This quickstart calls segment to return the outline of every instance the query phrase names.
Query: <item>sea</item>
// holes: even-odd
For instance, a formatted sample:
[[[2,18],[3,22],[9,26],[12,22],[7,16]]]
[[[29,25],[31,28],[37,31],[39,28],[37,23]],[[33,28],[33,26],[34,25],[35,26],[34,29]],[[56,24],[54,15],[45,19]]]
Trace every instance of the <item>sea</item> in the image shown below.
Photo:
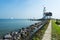
[[[40,21],[33,21],[26,19],[0,19],[0,37],[1,37],[7,33],[12,32],[10,31],[15,31],[19,29],[29,27],[29,25],[31,25]]]

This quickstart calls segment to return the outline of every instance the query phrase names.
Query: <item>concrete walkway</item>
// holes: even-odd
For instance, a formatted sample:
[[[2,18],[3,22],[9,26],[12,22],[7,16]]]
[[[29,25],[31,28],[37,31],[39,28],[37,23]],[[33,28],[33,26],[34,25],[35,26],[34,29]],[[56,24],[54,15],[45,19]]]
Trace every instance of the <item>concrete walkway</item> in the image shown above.
[[[51,40],[51,20],[46,31],[45,32],[44,36],[43,36],[42,40]]]

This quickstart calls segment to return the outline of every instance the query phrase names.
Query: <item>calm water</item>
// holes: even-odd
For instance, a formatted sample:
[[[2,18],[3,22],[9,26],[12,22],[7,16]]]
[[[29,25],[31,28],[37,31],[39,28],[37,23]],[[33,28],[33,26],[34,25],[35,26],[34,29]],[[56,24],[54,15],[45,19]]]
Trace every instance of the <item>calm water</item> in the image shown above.
[[[23,27],[24,27],[24,28],[29,26],[30,25],[35,23],[39,21],[33,21],[22,19],[0,19],[0,36],[1,36],[9,32],[17,30]]]

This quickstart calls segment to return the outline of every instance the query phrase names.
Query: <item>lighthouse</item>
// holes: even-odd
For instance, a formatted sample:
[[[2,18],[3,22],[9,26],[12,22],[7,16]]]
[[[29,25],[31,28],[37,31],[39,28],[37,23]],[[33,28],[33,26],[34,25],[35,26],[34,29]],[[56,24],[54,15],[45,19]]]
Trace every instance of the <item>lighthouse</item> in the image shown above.
[[[43,12],[43,19],[51,19],[52,13],[50,12],[46,12],[46,7],[44,7]]]
[[[46,11],[46,7],[44,7],[43,12],[43,17],[46,15],[44,14]]]

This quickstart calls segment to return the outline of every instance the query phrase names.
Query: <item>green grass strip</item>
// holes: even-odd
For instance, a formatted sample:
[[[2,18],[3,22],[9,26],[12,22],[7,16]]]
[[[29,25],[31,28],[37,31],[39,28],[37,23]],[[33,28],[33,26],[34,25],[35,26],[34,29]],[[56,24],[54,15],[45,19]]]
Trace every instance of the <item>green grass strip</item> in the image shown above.
[[[56,24],[55,20],[52,20],[52,40],[60,40],[60,26],[57,24]]]

